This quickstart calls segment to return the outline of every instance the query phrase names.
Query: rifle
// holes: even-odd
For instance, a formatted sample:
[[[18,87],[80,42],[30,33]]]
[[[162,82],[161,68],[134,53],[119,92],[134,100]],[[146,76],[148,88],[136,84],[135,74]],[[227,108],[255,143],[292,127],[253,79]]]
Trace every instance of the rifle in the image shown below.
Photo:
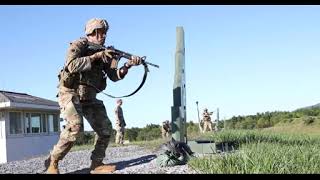
[[[114,53],[113,57],[118,61],[120,61],[121,58],[131,59],[131,58],[133,55],[129,53],[122,51],[118,49],[114,48],[114,46],[110,46],[106,47],[98,44],[94,44],[89,42],[88,45],[88,49],[96,52],[103,51],[107,49],[112,50]],[[146,66],[147,65],[151,65],[151,66],[159,68],[159,65],[154,64],[146,61],[146,56],[143,56],[142,58],[141,56],[142,64]]]
[[[133,55],[129,53],[114,48],[114,46],[110,46],[106,47],[101,45],[88,42],[88,50],[95,52],[98,52],[103,51],[108,49],[113,51],[113,53],[112,55],[114,59],[118,62],[119,62],[121,58],[131,59]],[[143,65],[145,70],[143,78],[141,83],[137,89],[133,92],[130,94],[122,96],[118,96],[118,97],[107,94],[98,89],[94,86],[93,87],[104,94],[112,98],[122,98],[131,96],[140,90],[140,89],[144,84],[147,77],[147,73],[149,72],[148,65],[150,65],[159,68],[159,66],[157,65],[146,61],[146,56],[143,56],[142,58],[141,56],[142,64]]]

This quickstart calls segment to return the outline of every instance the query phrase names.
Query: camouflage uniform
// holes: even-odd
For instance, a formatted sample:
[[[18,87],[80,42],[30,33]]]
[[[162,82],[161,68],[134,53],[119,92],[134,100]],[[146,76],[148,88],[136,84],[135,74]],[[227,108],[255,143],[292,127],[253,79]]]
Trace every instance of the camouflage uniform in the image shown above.
[[[210,115],[212,115],[212,112],[209,113],[206,108],[203,113],[203,132],[205,132],[209,130],[210,131],[212,131],[212,124]]]
[[[123,144],[125,128],[126,125],[123,114],[123,111],[120,105],[119,105],[115,108],[114,113],[115,111],[116,123],[116,132],[117,130],[116,136],[115,143],[119,144]]]
[[[83,128],[83,116],[87,119],[89,123],[98,136],[97,142],[91,156],[91,160],[102,161],[105,156],[105,151],[108,145],[112,130],[112,125],[107,115],[105,107],[101,100],[96,99],[97,91],[95,88],[87,85],[79,85],[74,89],[67,88],[60,84],[59,89],[58,100],[63,118],[67,120],[66,128],[62,130],[58,143],[56,144],[51,152],[51,156],[60,160],[66,155],[73,145]],[[107,76],[113,81],[117,81],[121,79],[117,74],[117,69],[113,69],[109,66],[104,67],[101,61],[96,61],[95,63],[91,64],[87,57],[90,52],[86,52],[86,39],[83,38],[70,44],[67,55],[66,61],[67,65],[70,61],[68,68],[70,72],[79,72],[81,75],[80,81],[85,82],[89,82],[102,91],[106,86],[106,80],[104,77],[103,70],[107,71]]]
[[[169,121],[164,121],[162,124],[161,128],[162,138],[164,139],[168,137],[169,137],[171,130]]]
[[[79,39],[71,42],[67,52],[65,64],[59,75],[59,84],[58,101],[62,117],[67,121],[66,127],[61,132],[59,140],[50,153],[50,157],[44,162],[47,168],[47,173],[59,173],[58,168],[58,161],[63,159],[75,143],[76,140],[83,131],[83,117],[85,117],[97,135],[94,149],[90,157],[92,161],[91,167],[92,173],[107,172],[111,172],[115,170],[115,166],[107,166],[102,163],[105,156],[105,152],[109,142],[112,131],[112,125],[107,115],[105,107],[101,100],[96,99],[97,94],[106,88],[107,84],[107,77],[114,82],[124,78],[127,73],[129,68],[133,65],[138,65],[141,63],[135,59],[130,60],[123,66],[117,70],[117,64],[110,54],[109,50],[97,52],[88,48],[89,43],[88,38],[95,30],[96,34],[94,37],[98,38],[98,29],[103,29],[104,37],[109,27],[106,20],[94,18],[86,23],[85,32],[88,37]],[[99,31],[99,38],[102,32]]]

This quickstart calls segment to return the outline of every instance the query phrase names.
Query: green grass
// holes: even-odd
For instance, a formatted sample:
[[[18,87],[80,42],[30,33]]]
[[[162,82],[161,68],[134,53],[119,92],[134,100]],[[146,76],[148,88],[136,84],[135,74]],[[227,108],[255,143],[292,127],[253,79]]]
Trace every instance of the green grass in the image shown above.
[[[320,173],[320,145],[306,145],[302,146],[298,145],[291,145],[275,143],[264,143],[253,143],[242,145],[239,151],[225,155],[214,155],[206,158],[192,159],[189,163],[190,166],[203,173],[243,174],[305,174]]]
[[[248,143],[262,142],[277,143],[293,145],[296,144],[302,145],[309,144],[320,144],[320,136],[318,135],[295,134],[287,133],[279,133],[281,132],[274,133],[258,130],[225,130],[227,131],[222,131],[218,133],[210,133],[204,134],[202,138],[214,140],[216,142],[238,142],[239,144]]]
[[[291,122],[283,123],[279,123],[277,124],[273,127],[263,129],[262,131],[271,132],[271,133],[286,132],[292,134],[296,134],[315,135],[320,135],[320,121],[319,117],[315,118],[315,121],[311,124],[305,124],[303,120],[303,119],[307,117],[302,117],[304,118],[297,118],[295,119]]]
[[[303,174],[320,173],[320,136],[316,135],[312,136],[303,134],[279,133],[272,133],[264,131],[254,130],[230,130],[212,134],[205,134],[203,138],[210,138],[218,142],[235,142],[240,144],[240,148],[236,152],[220,155],[222,154],[217,154],[207,157],[196,159],[192,159],[189,163],[190,166],[201,173],[246,174],[264,173],[277,174]]]

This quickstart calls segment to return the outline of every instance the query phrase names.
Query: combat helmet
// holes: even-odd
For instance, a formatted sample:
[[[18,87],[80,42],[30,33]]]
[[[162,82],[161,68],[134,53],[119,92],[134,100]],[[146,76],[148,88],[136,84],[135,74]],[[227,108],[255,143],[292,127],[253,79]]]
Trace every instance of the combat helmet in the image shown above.
[[[106,20],[98,18],[93,18],[91,19],[86,23],[85,28],[85,34],[88,35],[94,32],[95,28],[96,29],[104,28],[106,31],[107,32],[109,28],[109,26]]]

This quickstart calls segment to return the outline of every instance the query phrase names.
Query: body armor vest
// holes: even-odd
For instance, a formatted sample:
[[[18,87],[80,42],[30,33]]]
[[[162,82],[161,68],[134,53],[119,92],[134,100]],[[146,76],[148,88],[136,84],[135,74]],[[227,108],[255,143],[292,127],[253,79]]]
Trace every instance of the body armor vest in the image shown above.
[[[102,61],[94,61],[91,65],[91,69],[87,71],[74,73],[70,73],[67,68],[68,64],[61,70],[58,76],[59,77],[60,85],[62,85],[67,88],[77,90],[80,96],[80,100],[90,100],[95,99],[97,93],[104,90],[106,87],[106,72],[108,64],[106,64]],[[86,44],[85,47],[81,52],[81,57],[89,56],[97,52],[90,51],[86,48]]]

